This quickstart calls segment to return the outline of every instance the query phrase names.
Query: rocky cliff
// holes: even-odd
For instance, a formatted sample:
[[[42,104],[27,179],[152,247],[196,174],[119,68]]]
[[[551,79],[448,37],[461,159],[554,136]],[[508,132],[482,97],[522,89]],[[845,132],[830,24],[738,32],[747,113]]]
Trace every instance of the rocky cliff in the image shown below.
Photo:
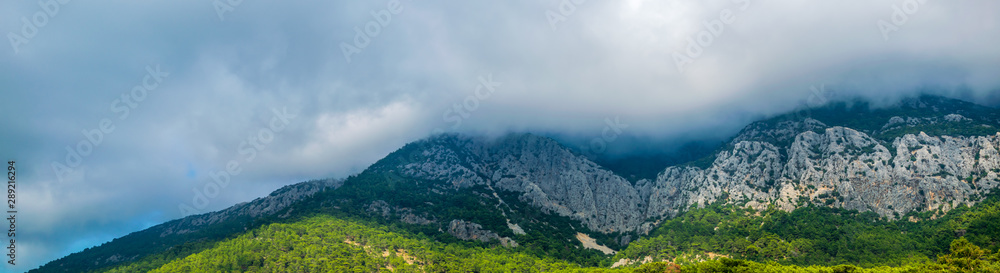
[[[422,147],[419,155],[411,156],[415,162],[399,166],[400,171],[411,178],[433,180],[445,180],[456,189],[478,185],[483,185],[495,190],[518,192],[521,200],[547,212],[569,217],[579,221],[591,229],[604,232],[627,231],[633,230],[643,222],[643,208],[646,202],[639,196],[639,192],[625,179],[573,152],[551,139],[528,134],[517,134],[495,139],[476,138],[453,135],[439,136],[419,143]]]
[[[922,97],[884,108],[842,104],[796,112],[751,123],[710,156],[681,165],[665,166],[654,179],[643,179],[633,182],[549,138],[521,133],[492,138],[445,134],[410,143],[358,174],[344,179],[315,180],[286,186],[264,197],[220,211],[177,219],[57,260],[39,268],[38,272],[86,271],[137,260],[155,253],[186,251],[192,243],[217,241],[267,222],[314,213],[329,213],[375,217],[413,227],[414,232],[451,236],[462,240],[497,241],[508,248],[544,244],[541,248],[564,249],[586,238],[595,238],[591,243],[621,248],[648,233],[660,222],[694,206],[723,202],[759,209],[772,207],[788,211],[806,205],[837,207],[861,211],[871,211],[888,218],[898,218],[914,211],[943,213],[959,206],[973,204],[1000,184],[1000,110],[937,97]]]
[[[421,141],[409,160],[396,166],[400,172],[411,178],[446,181],[455,189],[481,185],[495,191],[517,192],[520,200],[544,211],[578,220],[591,230],[602,232],[648,232],[659,219],[673,216],[691,206],[723,201],[761,209],[771,206],[786,210],[809,204],[875,212],[892,219],[911,211],[937,211],[943,213],[962,204],[971,205],[999,184],[1000,162],[1000,135],[997,131],[995,110],[937,98],[922,98],[885,109],[836,109],[784,116],[751,124],[715,154],[707,166],[686,165],[666,167],[655,180],[641,180],[633,185],[625,179],[548,138],[527,134],[514,134],[496,139],[444,135]]]
[[[819,132],[807,131],[797,134],[789,147],[778,147],[768,142],[743,140],[733,143],[733,149],[720,152],[711,167],[705,169],[694,167],[669,167],[654,181],[639,186],[643,196],[647,196],[650,204],[647,217],[670,216],[692,204],[705,204],[724,198],[731,202],[745,202],[749,206],[760,209],[772,204],[784,210],[790,210],[807,202],[862,211],[873,211],[883,216],[894,217],[912,211],[938,210],[945,212],[961,204],[972,205],[982,195],[998,186],[998,147],[1000,135],[963,137],[941,136],[930,136],[924,133],[903,135],[887,146],[868,135],[849,128],[835,126],[823,129]]]

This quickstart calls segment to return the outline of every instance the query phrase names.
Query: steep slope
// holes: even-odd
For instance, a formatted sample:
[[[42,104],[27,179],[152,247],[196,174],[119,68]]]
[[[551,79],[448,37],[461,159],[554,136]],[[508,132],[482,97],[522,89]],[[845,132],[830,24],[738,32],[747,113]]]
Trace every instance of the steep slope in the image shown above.
[[[655,261],[697,260],[720,256],[761,261],[778,261],[786,264],[807,265],[835,265],[847,263],[865,267],[882,266],[895,266],[932,261],[938,256],[948,252],[950,243],[963,238],[992,252],[1000,251],[1000,194],[992,193],[982,202],[970,208],[961,206],[936,219],[932,219],[932,212],[911,213],[903,220],[887,220],[874,213],[811,205],[787,212],[773,208],[765,210],[755,210],[730,204],[714,203],[705,208],[692,209],[666,221],[648,236],[634,242],[613,258],[619,266]]]
[[[289,223],[275,223],[251,230],[231,239],[220,242],[213,247],[185,257],[179,257],[158,267],[150,268],[140,264],[129,264],[113,269],[109,272],[339,272],[616,272],[956,272],[964,269],[976,272],[992,272],[1000,268],[1000,255],[991,255],[992,251],[981,249],[963,238],[947,241],[937,262],[896,257],[896,267],[858,268],[850,265],[822,266],[810,266],[782,265],[771,262],[765,264],[748,261],[723,258],[714,261],[688,262],[677,260],[682,266],[669,262],[650,262],[640,265],[615,266],[611,269],[604,267],[583,267],[557,260],[538,257],[502,247],[482,247],[463,244],[445,244],[393,226],[386,226],[347,216],[343,218],[326,215],[319,215],[295,220]],[[646,246],[655,246],[661,236],[651,240],[643,240],[630,247],[623,256],[638,254],[642,251],[655,255],[669,254],[677,248],[664,243],[658,244],[665,249],[651,249]],[[753,255],[799,255],[785,252],[786,247],[782,242],[768,241],[775,235],[767,235],[756,243],[767,242]],[[869,224],[867,219],[852,222],[835,219],[831,221],[815,221],[820,228],[833,228],[824,222],[854,225],[866,225],[879,229],[888,223]],[[793,251],[811,251],[825,246],[804,244],[797,240],[786,249]],[[697,221],[685,215],[684,221],[671,220],[670,231],[687,226],[692,228]],[[870,249],[852,249],[844,251],[855,255],[885,260],[885,257],[865,251]],[[691,247],[690,238],[705,239],[695,236],[669,237],[679,243],[676,247]],[[783,215],[766,219],[762,229],[774,229],[777,222],[790,216]],[[890,238],[897,230],[887,230],[876,236]],[[681,229],[681,232],[705,233],[696,229]],[[994,208],[990,213],[996,218],[998,213]],[[894,247],[882,245],[880,249],[891,249]],[[751,242],[747,250],[756,249]],[[787,224],[776,227],[788,229]],[[856,215],[845,215],[844,220]],[[700,213],[702,208],[691,212]],[[654,259],[647,255],[646,261]]]
[[[892,217],[914,211],[934,210],[943,213],[961,204],[971,205],[998,185],[998,137],[995,116],[984,108],[935,97],[926,97],[901,103],[894,108],[870,110],[863,104],[850,107],[837,105],[815,111],[818,117],[837,117],[830,123],[864,119],[864,128],[875,136],[851,128],[829,125],[810,116],[790,115],[751,124],[731,141],[727,148],[718,152],[707,167],[689,165],[668,167],[654,180],[639,180],[634,187],[624,179],[549,139],[528,134],[511,135],[491,140],[450,135],[419,142],[405,148],[409,158],[385,169],[411,179],[444,181],[454,189],[483,186],[487,195],[500,191],[517,192],[518,199],[542,210],[579,221],[591,230],[605,233],[638,231],[645,234],[653,225],[647,219],[661,219],[675,215],[693,205],[705,205],[721,198],[758,209],[773,205],[788,211],[809,202],[861,211],[873,211],[883,216]],[[954,135],[905,134],[887,141],[879,138],[916,128]],[[866,125],[878,121],[876,117],[884,117],[882,126]],[[958,113],[968,114],[978,119],[967,118]],[[900,124],[900,120],[915,120]]]
[[[1000,160],[997,149],[1000,140],[995,109],[937,97],[924,97],[905,101],[895,108],[870,110],[863,104],[852,107],[837,105],[809,112],[799,112],[751,124],[730,142],[728,149],[718,152],[709,167],[677,166],[667,168],[655,181],[637,186],[650,203],[646,216],[656,218],[672,215],[692,204],[708,204],[725,195],[731,202],[744,202],[758,210],[772,204],[789,211],[807,202],[821,202],[826,205],[862,211],[873,211],[883,216],[893,216],[913,211],[939,210],[941,214],[961,204],[970,205],[997,186]],[[827,124],[852,124],[860,126],[860,130]]]
[[[518,200],[524,201],[547,212],[569,217],[579,221],[592,230],[603,232],[631,231],[642,222],[641,208],[645,202],[639,198],[638,193],[627,180],[572,152],[550,139],[528,134],[506,136],[495,140],[449,136],[416,145],[425,145],[416,161],[398,166],[400,173],[411,178],[429,180],[444,180],[457,188],[483,185],[493,191],[506,191],[519,193]]]
[[[318,195],[312,207],[322,207],[337,211],[345,211],[355,215],[366,215],[407,224],[415,232],[445,235],[436,237],[442,241],[458,239],[491,242],[510,247],[521,247],[534,254],[568,259],[581,264],[593,264],[603,259],[603,254],[586,248],[577,237],[577,232],[596,236],[601,244],[613,243],[623,245],[630,239],[618,231],[641,222],[640,201],[637,193],[626,180],[577,155],[550,139],[529,134],[514,134],[496,139],[450,135],[442,135],[409,144],[376,163],[363,172],[348,179],[343,188]],[[611,215],[606,211],[617,211],[621,213]]]
[[[407,144],[361,172],[342,181],[329,181],[295,185],[268,197],[218,212],[175,220],[50,263],[38,271],[61,272],[103,268],[195,242],[203,242],[193,252],[257,226],[310,215],[344,213],[432,237],[436,241],[448,243],[467,241],[477,245],[509,247],[540,257],[553,257],[584,265],[596,265],[606,262],[607,256],[583,244],[579,238],[595,237],[596,243],[618,251],[667,220],[693,208],[722,203],[760,211],[772,207],[786,211],[809,205],[868,212],[891,218],[923,211],[936,218],[955,208],[973,204],[1000,184],[1000,135],[996,110],[940,97],[920,97],[889,108],[870,109],[864,103],[834,105],[792,113],[751,124],[712,156],[687,164],[667,167],[655,178],[631,182],[549,138],[528,134],[512,134],[495,139],[447,134]]]
[[[549,271],[579,268],[564,262],[539,258],[501,248],[489,248],[447,245],[400,230],[390,231],[373,224],[355,220],[344,220],[328,216],[315,216],[291,223],[273,224],[220,243],[216,247],[167,264],[150,272],[366,272],[392,271],[413,272],[474,272]],[[131,272],[131,267],[122,267],[112,272]]]

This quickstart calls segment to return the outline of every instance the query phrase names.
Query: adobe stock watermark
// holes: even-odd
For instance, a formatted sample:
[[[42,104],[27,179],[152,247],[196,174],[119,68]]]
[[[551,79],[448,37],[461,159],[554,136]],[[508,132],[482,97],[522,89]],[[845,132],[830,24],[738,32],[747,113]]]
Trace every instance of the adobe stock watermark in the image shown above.
[[[354,27],[355,34],[352,45],[346,42],[341,42],[340,45],[344,57],[349,65],[352,61],[352,56],[361,53],[361,51],[370,45],[373,39],[380,35],[382,30],[388,26],[392,21],[394,15],[398,15],[403,11],[403,7],[399,0],[391,0],[386,4],[386,8],[376,11],[371,9],[370,14],[373,18],[360,27]]]
[[[811,108],[819,107],[827,104],[832,96],[832,93],[827,91],[826,88],[825,83],[821,83],[819,87],[815,85],[810,86],[810,95],[806,101],[806,105]]]
[[[702,55],[704,50],[712,46],[715,40],[725,32],[726,26],[735,22],[737,18],[733,10],[727,8],[720,11],[718,18],[707,21],[701,21],[704,29],[695,34],[694,37],[687,37],[686,40],[688,45],[683,52],[676,51],[672,53],[672,58],[679,72],[683,74],[686,70],[686,66],[692,63]],[[732,3],[739,5],[739,11],[744,11],[748,9],[751,4],[750,0],[732,0]]]
[[[496,92],[496,88],[502,85],[502,82],[497,82],[493,80],[493,74],[491,73],[484,76],[482,75],[478,76],[479,83],[471,94],[465,97],[461,103],[454,103],[451,108],[447,109],[442,116],[444,122],[448,123],[452,123],[451,130],[456,130],[461,126],[463,121],[471,116],[471,113],[479,109],[481,102],[489,99]],[[435,134],[445,131],[439,128],[434,130]]]
[[[279,109],[272,108],[273,115],[266,127],[261,128],[251,134],[237,146],[235,157],[227,162],[223,170],[209,172],[210,180],[200,187],[192,188],[193,196],[190,204],[181,202],[178,207],[183,217],[197,214],[209,205],[211,200],[217,197],[221,191],[229,186],[233,178],[241,173],[243,165],[252,163],[262,151],[272,143],[278,134],[285,130],[290,123],[297,115],[289,114],[286,108]]]
[[[615,142],[620,135],[622,135],[625,129],[629,128],[628,124],[621,123],[620,118],[616,116],[613,120],[610,118],[604,118],[605,126],[602,130],[601,135],[590,140],[587,146],[581,148],[582,155],[590,160],[594,160],[597,156],[602,154],[606,151],[609,144]]]
[[[54,161],[50,164],[59,181],[63,182],[65,178],[74,173],[76,168],[103,143],[104,137],[114,132],[116,128],[113,118],[103,118],[97,122],[96,128],[81,130],[83,137],[75,146],[65,145],[66,154],[62,162]],[[149,93],[157,89],[169,73],[161,71],[159,65],[145,67],[146,74],[141,81],[128,92],[122,93],[119,98],[114,99],[110,104],[109,110],[117,117],[118,121],[124,121],[130,117],[132,110],[136,109],[149,95]]]
[[[224,22],[226,13],[234,12],[235,8],[240,6],[244,0],[213,0],[212,4],[220,20]]]
[[[49,0],[47,1],[38,1],[39,8],[41,9],[32,14],[30,21],[27,16],[22,16],[21,21],[22,25],[20,29],[20,33],[8,32],[7,36],[10,43],[16,54],[20,52],[20,47],[30,42],[38,33],[41,29],[48,25],[51,19],[57,16],[62,6],[70,2],[72,0]]]
[[[892,32],[899,31],[901,27],[907,23],[910,15],[915,15],[927,0],[905,0],[901,7],[894,4],[892,6],[892,12],[888,21],[881,19],[876,22],[876,24],[880,31],[885,41],[889,41],[889,34]]]
[[[835,93],[827,90],[824,82],[817,86],[812,84],[809,88],[810,95],[804,101],[805,108],[803,110],[794,112],[796,120],[803,120],[812,116],[813,109],[823,106],[829,103]]]
[[[576,12],[578,6],[587,2],[587,0],[562,0],[556,8],[555,10],[550,9],[546,10],[545,14],[546,18],[550,25],[551,31],[557,31],[557,24],[565,21]]]
[[[471,94],[467,95],[460,103],[454,103],[451,108],[444,111],[442,115],[442,120],[446,123],[451,123],[449,129],[453,131],[459,129],[466,119],[470,118],[472,113],[478,110],[481,104],[492,97],[492,96],[503,83],[494,81],[492,73],[477,76],[478,83]],[[397,182],[411,177],[411,175],[404,173],[391,172],[388,186],[393,190]],[[400,163],[404,164],[418,162],[422,155],[422,149],[417,149],[405,156],[405,161]],[[445,132],[445,130],[439,127],[431,130],[431,135],[437,135]]]

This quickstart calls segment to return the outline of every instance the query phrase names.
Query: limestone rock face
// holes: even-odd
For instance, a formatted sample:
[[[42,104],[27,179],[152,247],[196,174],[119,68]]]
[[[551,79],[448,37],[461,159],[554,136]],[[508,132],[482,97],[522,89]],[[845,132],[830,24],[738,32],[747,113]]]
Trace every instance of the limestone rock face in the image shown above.
[[[476,185],[483,185],[494,189],[521,193],[519,199],[547,212],[569,217],[579,221],[591,229],[603,232],[630,231],[642,224],[644,200],[639,197],[639,193],[628,181],[582,156],[577,155],[551,139],[523,133],[493,140],[446,135],[427,141],[417,161],[401,166],[402,173],[415,178],[433,180],[444,180],[458,188]]]
[[[518,243],[505,235],[537,234],[539,225],[572,230],[577,234],[605,233],[621,247],[655,228],[661,221],[696,206],[720,202],[761,209],[772,207],[789,211],[807,204],[873,212],[892,219],[913,211],[946,212],[960,205],[973,205],[1000,185],[1000,110],[933,96],[903,101],[898,107],[879,110],[834,106],[801,111],[750,124],[709,158],[686,165],[665,166],[654,179],[637,180],[635,184],[551,139],[529,134],[512,134],[497,138],[473,137],[446,134],[411,143],[372,166],[366,180],[346,180],[359,183],[382,182],[414,183],[404,195],[388,195],[354,204],[349,194],[343,199],[314,202],[337,210],[341,204],[359,205],[372,216],[411,224],[432,226],[463,240],[498,241],[506,247],[516,247]],[[329,179],[310,181],[282,187],[268,196],[222,210],[178,219],[140,231],[71,257],[99,267],[135,260],[148,253],[127,248],[137,242],[166,246],[186,237],[206,238],[205,232],[219,227],[248,226],[261,217],[290,217],[300,213],[289,210],[322,190],[339,188],[345,180]],[[468,198],[436,207],[433,197],[459,193]],[[551,225],[551,218],[537,211],[567,217],[577,223]],[[456,210],[473,214],[459,215],[434,210],[453,206],[488,206]],[[427,193],[426,207],[398,198]]]
[[[448,228],[448,233],[462,240],[477,240],[487,242],[495,239],[499,240],[499,236],[495,233],[487,230],[483,230],[481,225],[474,223],[456,219],[451,221]]]
[[[410,208],[393,207],[383,200],[376,200],[366,206],[366,211],[375,215],[377,215],[387,219],[396,219],[402,222],[410,224],[427,225],[438,222],[434,220],[426,218],[426,213],[416,212]]]
[[[904,134],[891,142],[881,141],[863,132],[840,126],[829,126],[817,120],[806,118],[799,121],[785,121],[770,125],[755,124],[747,127],[729,143],[728,148],[716,153],[713,163],[705,168],[690,166],[673,166],[665,168],[654,180],[641,180],[632,185],[627,180],[548,138],[527,134],[515,134],[493,139],[445,135],[423,141],[422,149],[413,161],[399,166],[402,173],[415,178],[446,181],[456,189],[480,185],[496,191],[516,192],[521,200],[543,211],[569,217],[598,232],[649,232],[659,219],[674,216],[694,205],[702,206],[718,200],[762,209],[772,206],[788,211],[808,203],[819,205],[874,212],[890,218],[912,211],[939,210],[945,212],[961,204],[972,205],[982,196],[1000,184],[1000,134],[984,136],[930,136],[924,133]],[[882,128],[894,128],[938,122],[969,122],[967,118],[954,113],[935,118],[910,119],[903,117],[891,117]]]
[[[456,219],[451,221],[449,224],[447,232],[457,238],[464,240],[478,240],[484,242],[488,242],[494,240],[499,240],[504,247],[516,247],[517,245],[516,241],[508,237],[501,237],[496,233],[492,231],[482,229],[482,226],[476,223]]]
[[[807,202],[819,201],[826,205],[862,211],[872,211],[884,216],[892,216],[909,212],[939,209],[945,212],[960,204],[973,205],[978,197],[997,187],[997,146],[1000,135],[971,137],[931,137],[924,134],[915,135],[909,134],[899,138],[888,149],[866,134],[844,127],[825,128],[822,134],[809,131],[800,133],[787,149],[787,156],[782,156],[778,148],[766,142],[742,141],[735,144],[733,150],[719,153],[713,165],[707,169],[670,167],[655,182],[643,190],[650,191],[648,217],[670,216],[689,205],[710,203],[725,195],[729,201],[746,202],[750,206],[760,209],[772,204],[786,210],[794,209],[801,200]]]

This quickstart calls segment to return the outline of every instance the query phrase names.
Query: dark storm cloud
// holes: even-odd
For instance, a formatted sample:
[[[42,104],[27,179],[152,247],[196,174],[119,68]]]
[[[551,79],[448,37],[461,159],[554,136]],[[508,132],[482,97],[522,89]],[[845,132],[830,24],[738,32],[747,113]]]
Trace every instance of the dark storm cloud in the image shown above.
[[[199,211],[216,210],[263,195],[281,185],[309,179],[353,174],[405,143],[440,130],[495,134],[518,131],[575,135],[584,140],[603,134],[609,118],[623,123],[618,148],[639,139],[662,144],[678,139],[723,138],[749,121],[801,107],[811,98],[862,97],[885,103],[926,90],[986,103],[997,103],[1000,69],[998,4],[992,1],[849,1],[814,3],[782,1],[607,1],[476,2],[392,1],[268,3],[245,1],[227,8],[228,1],[102,2],[68,1],[27,37],[22,17],[31,20],[59,1],[5,3],[0,13],[0,30],[28,40],[0,47],[0,78],[3,84],[0,156],[17,160],[22,169],[23,234],[19,238],[27,268],[147,226],[182,216],[179,205],[188,204],[233,159],[243,170]],[[66,164],[67,148],[87,139],[81,131],[99,129],[104,118],[116,127],[62,180],[51,167],[53,162]],[[121,101],[157,66],[168,75],[122,118]],[[272,130],[275,109],[295,115],[282,130]],[[271,130],[272,142],[254,147],[263,130]]]

